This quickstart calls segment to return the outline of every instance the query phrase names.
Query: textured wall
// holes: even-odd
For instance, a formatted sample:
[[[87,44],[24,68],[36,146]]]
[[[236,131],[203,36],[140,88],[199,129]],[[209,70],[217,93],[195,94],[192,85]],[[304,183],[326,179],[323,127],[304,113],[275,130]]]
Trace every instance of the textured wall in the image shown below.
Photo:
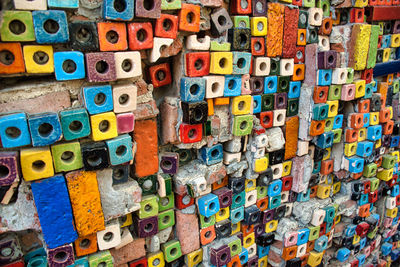
[[[398,172],[400,132],[399,94],[400,74],[400,0],[360,0],[284,0],[277,2],[262,0],[6,0],[0,4],[0,266],[224,266],[395,266],[400,253],[399,215],[400,195]],[[374,78],[373,69],[378,64],[399,72]]]

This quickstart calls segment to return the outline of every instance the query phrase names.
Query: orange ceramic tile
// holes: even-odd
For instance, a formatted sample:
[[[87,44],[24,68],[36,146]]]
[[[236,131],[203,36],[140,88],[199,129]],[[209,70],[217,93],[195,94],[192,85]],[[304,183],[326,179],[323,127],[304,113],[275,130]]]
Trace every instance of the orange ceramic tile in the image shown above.
[[[350,143],[356,142],[358,139],[358,130],[354,129],[352,129],[348,128],[350,129],[345,129],[345,142]]]
[[[357,179],[361,178],[362,174],[362,172],[358,173],[352,173],[351,176],[352,179]]]
[[[303,64],[295,64],[294,67],[293,75],[292,77],[292,81],[300,81],[304,80],[305,74],[305,65]]]
[[[333,22],[331,18],[329,17],[323,19],[322,24],[319,30],[319,34],[322,35],[330,35],[330,34],[332,30]]]
[[[264,111],[266,112],[261,112],[259,115],[260,123],[262,127],[267,128],[271,128],[273,125],[273,115],[274,117],[273,111]]]
[[[376,92],[381,94],[382,102],[381,100],[382,106],[380,107],[385,107],[387,91],[388,91],[388,84],[385,82],[378,82],[377,90],[378,91]]]
[[[351,8],[350,11],[350,22],[353,23],[363,23],[364,21],[364,8]]]
[[[300,257],[301,261],[301,266],[303,267],[307,266],[308,259],[309,255],[309,253],[306,253],[304,256]]]
[[[79,257],[83,256],[97,252],[97,234],[95,233],[88,236],[80,237],[76,240],[75,239],[74,245],[76,256]]]
[[[119,22],[100,22],[97,24],[98,30],[99,42],[101,51],[114,51],[127,50],[128,46],[126,24]]]
[[[318,185],[316,185],[310,188],[310,198],[313,198],[317,196],[317,193]]]
[[[370,204],[368,203],[369,204],[365,204],[359,207],[359,216],[364,218],[369,216],[370,212]]]
[[[368,113],[370,110],[370,99],[363,99],[359,100],[357,104],[358,112],[363,113]]]
[[[290,246],[292,247],[287,247],[283,248],[282,258],[286,261],[287,261],[296,257],[297,250],[297,246]]]
[[[213,225],[206,228],[200,229],[200,241],[203,246],[212,242],[216,237],[215,229],[214,225]]]
[[[324,134],[325,126],[325,120],[319,121],[312,120],[310,125],[309,132],[310,136],[317,136],[322,134],[323,132]]]
[[[320,173],[323,175],[327,175],[333,172],[333,167],[334,163],[333,159],[328,159],[330,160],[323,160],[321,163],[321,168]]]
[[[168,85],[172,83],[172,78],[169,63],[161,63],[163,64],[154,65],[149,68],[149,75],[153,85],[156,88]]]
[[[265,54],[265,41],[264,37],[252,37],[251,40],[251,52],[253,56],[264,56]]]
[[[304,46],[306,45],[307,31],[306,29],[298,29],[297,34],[297,45],[300,46]]]
[[[381,110],[379,112],[379,122],[382,123],[388,122],[390,119],[391,112],[389,108],[381,108]]]
[[[384,135],[388,135],[392,134],[394,125],[394,121],[393,120],[389,120],[389,121],[383,124],[382,127],[382,132]]]
[[[239,255],[235,255],[227,265],[227,267],[237,267],[241,266],[240,258]]]
[[[247,225],[243,223],[241,225],[241,232],[242,232],[244,237],[254,232],[254,224],[250,225]]]
[[[315,240],[311,240],[313,241],[308,241],[307,244],[307,252],[309,252],[313,250],[315,245]]]
[[[263,197],[265,198],[258,199],[256,203],[256,206],[260,209],[258,210],[263,211],[267,209],[268,207],[268,197]]]
[[[355,128],[353,129],[358,129],[363,127],[363,116],[365,116],[361,113],[354,113],[350,115],[350,127]]]
[[[199,32],[200,28],[200,7],[201,6],[192,4],[182,3],[181,8],[179,12],[179,31],[195,32]]]
[[[224,178],[219,181],[216,182],[212,184],[212,187],[213,191],[217,189],[221,188],[228,185],[228,176],[225,176]]]
[[[375,162],[375,163],[379,169],[380,166],[381,167],[383,159],[381,155]]]
[[[390,75],[389,73],[386,77],[386,79],[385,79],[388,85],[392,85],[393,81],[394,74],[392,72]]]
[[[328,86],[316,86],[314,89],[313,99],[316,104],[319,103],[324,103],[327,101],[329,88]]]
[[[169,38],[174,39],[177,37],[178,29],[178,17],[173,15],[167,14],[162,13],[160,18],[156,20],[154,31],[155,36],[165,38]]]
[[[0,74],[7,74],[24,73],[25,71],[25,67],[24,60],[22,52],[22,48],[20,43],[0,43]]]
[[[154,41],[152,24],[149,22],[132,22],[134,23],[129,23],[127,27],[128,29],[128,33],[129,49],[132,50],[142,50],[149,49],[153,48]]]

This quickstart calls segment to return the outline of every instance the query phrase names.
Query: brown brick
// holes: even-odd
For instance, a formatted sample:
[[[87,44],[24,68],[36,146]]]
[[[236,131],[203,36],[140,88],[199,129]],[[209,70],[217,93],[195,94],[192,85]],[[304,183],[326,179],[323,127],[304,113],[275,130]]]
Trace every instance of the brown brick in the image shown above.
[[[68,91],[62,91],[58,92],[51,93],[33,98],[14,101],[9,102],[0,104],[0,112],[7,112],[19,110],[20,111],[24,111],[28,113],[53,112],[57,112],[67,108],[71,106],[70,95]]]
[[[284,27],[283,46],[282,57],[287,58],[294,58],[296,54],[297,33],[298,27],[299,10],[297,8],[293,8],[293,9],[287,6],[285,6],[285,20]]]
[[[316,85],[316,78],[317,66],[316,57],[318,48],[318,44],[310,44],[306,46],[305,53],[306,59],[305,57],[305,62],[306,68],[304,84],[307,85],[312,85],[310,86]]]
[[[198,219],[196,214],[186,214],[180,211],[181,210],[176,210],[176,233],[181,245],[182,254],[184,255],[194,251],[200,248],[199,230]]]
[[[140,258],[145,256],[146,254],[145,245],[145,241],[144,237],[139,239],[135,239],[130,243],[118,249],[112,248],[114,249],[109,249],[111,254],[114,259],[114,266],[121,266],[129,262]]]

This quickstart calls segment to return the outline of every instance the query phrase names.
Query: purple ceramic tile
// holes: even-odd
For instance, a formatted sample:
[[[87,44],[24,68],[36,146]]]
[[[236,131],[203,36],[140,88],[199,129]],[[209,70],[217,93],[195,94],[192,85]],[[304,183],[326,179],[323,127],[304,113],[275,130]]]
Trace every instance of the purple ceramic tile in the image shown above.
[[[273,220],[274,216],[274,210],[267,210],[263,212],[263,222],[264,224],[272,220]]]
[[[178,172],[179,166],[179,155],[180,154],[171,152],[172,153],[164,153],[161,155],[161,159],[160,166],[163,172],[167,174],[175,174]]]
[[[8,186],[12,184],[15,180],[19,178],[18,156],[18,152],[0,152],[0,186]]]
[[[213,265],[220,266],[226,265],[231,260],[230,253],[230,249],[228,245],[223,245],[223,246],[217,249],[213,248],[210,249],[210,260]]]
[[[139,238],[149,237],[154,235],[157,234],[158,230],[158,216],[149,217],[147,218],[141,219],[135,216],[134,218],[135,228],[136,233]]]
[[[217,195],[219,200],[220,206],[220,208],[225,208],[231,206],[232,202],[232,191],[229,189],[225,187],[223,187],[213,191],[213,194]]]
[[[74,253],[72,244],[66,244],[68,245],[61,246],[54,249],[48,249],[47,251],[47,255],[48,263],[49,267],[62,267],[67,266],[73,264],[75,260],[74,257]]]
[[[264,78],[262,77],[251,77],[250,80],[250,88],[252,93],[250,94],[255,95],[259,95],[264,93]]]
[[[14,234],[5,234],[7,235],[2,235],[0,242],[0,249],[1,253],[0,258],[0,265],[3,266],[11,263],[19,259],[23,256],[19,242],[17,236]]]
[[[114,53],[110,52],[99,52],[97,53],[89,53],[85,54],[86,62],[87,76],[89,82],[99,82],[114,81],[117,79],[116,74],[115,64]]]
[[[278,93],[276,94],[275,95],[275,99],[274,103],[275,109],[286,109],[287,105],[287,94],[285,93]]]

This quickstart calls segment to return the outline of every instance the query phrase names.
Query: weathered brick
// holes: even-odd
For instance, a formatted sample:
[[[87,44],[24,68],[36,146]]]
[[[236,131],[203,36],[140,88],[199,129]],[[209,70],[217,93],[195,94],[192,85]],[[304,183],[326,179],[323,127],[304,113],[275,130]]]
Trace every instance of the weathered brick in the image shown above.
[[[104,215],[106,221],[120,217],[139,209],[142,195],[142,191],[139,185],[135,180],[131,179],[124,183],[120,184],[113,185],[112,173],[113,169],[105,169],[97,172],[97,177],[98,185],[100,193],[101,203]]]
[[[304,155],[306,156],[299,157],[295,157],[292,162],[292,166],[293,182],[292,191],[296,192],[298,193],[303,192],[307,189],[312,170],[312,161],[309,155]]]
[[[65,109],[70,107],[71,105],[70,95],[68,91],[63,91],[59,92],[55,92],[28,99],[23,99],[15,101],[10,101],[6,103],[0,103],[0,112],[9,112],[17,110],[21,110],[30,113],[53,112],[57,112]]]
[[[317,63],[316,58],[318,49],[318,45],[316,44],[310,44],[306,46],[305,53],[306,58],[305,59],[305,63],[306,67],[304,83],[305,85],[309,85],[313,86],[316,85],[316,81]]]
[[[284,10],[285,14],[285,20],[283,32],[284,32],[283,41],[283,46],[282,57],[287,58],[294,58],[296,55],[297,33],[298,28],[299,10],[296,8],[291,8],[287,6],[286,5]]]
[[[145,239],[143,238],[138,238],[140,239],[135,239],[130,243],[118,249],[114,248],[110,250],[110,252],[114,259],[114,265],[116,266],[128,263],[129,262],[140,258],[145,256],[146,255],[145,244]]]
[[[144,120],[156,117],[158,115],[159,111],[154,100],[149,101],[151,102],[137,104],[137,107],[135,111],[133,112],[135,116],[135,120],[137,121]]]
[[[18,189],[18,197],[15,203],[7,205],[0,205],[0,232],[15,231],[22,231],[31,229],[40,232],[41,230],[39,219],[36,210],[32,194],[32,192],[25,181],[23,179]]]
[[[176,128],[175,128],[178,122],[178,103],[176,98],[165,98],[164,102],[162,103],[160,107],[161,113],[161,128],[162,138],[163,144],[174,143],[178,143],[179,139],[177,135]]]
[[[176,210],[176,233],[181,245],[182,254],[184,255],[196,250],[200,248],[199,227],[198,222],[198,218],[196,214],[186,214],[179,210]]]

